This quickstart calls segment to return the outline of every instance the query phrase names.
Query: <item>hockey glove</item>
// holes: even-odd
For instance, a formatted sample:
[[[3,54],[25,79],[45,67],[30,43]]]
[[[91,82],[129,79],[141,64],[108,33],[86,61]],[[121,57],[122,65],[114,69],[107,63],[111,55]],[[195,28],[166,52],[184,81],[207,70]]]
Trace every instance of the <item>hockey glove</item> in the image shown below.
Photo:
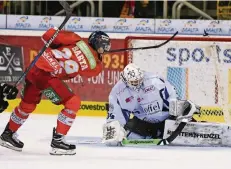
[[[198,107],[192,102],[192,101],[189,100],[185,101],[183,105],[183,109],[181,110],[183,110],[182,115],[181,115],[177,117],[177,121],[183,122],[187,122],[192,120],[193,114],[199,111]]]
[[[8,106],[9,105],[8,102],[2,99],[0,99],[0,113],[2,113]]]
[[[5,83],[1,83],[0,86],[1,96],[5,96],[7,100],[8,99],[11,100],[15,99],[18,93],[18,89],[15,87],[11,85]]]
[[[112,121],[110,122],[109,122],[105,124],[104,123],[103,130],[103,138],[102,142],[108,146],[121,146],[121,144],[122,140],[126,138],[126,132],[124,128],[123,128],[119,122],[120,121]]]
[[[188,100],[172,100],[171,102],[170,100],[169,110],[169,114],[172,116],[176,117],[176,120],[180,122],[186,122],[191,121],[192,117],[194,114],[199,112],[200,111],[200,107],[194,104],[192,101]]]

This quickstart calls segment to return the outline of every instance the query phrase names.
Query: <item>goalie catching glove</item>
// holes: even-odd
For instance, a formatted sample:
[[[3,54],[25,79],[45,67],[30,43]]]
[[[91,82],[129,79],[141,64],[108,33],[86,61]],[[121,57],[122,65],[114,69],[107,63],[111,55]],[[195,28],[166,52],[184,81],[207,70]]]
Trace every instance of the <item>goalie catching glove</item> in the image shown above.
[[[176,120],[176,121],[181,122],[187,122],[191,121],[194,114],[200,112],[200,107],[194,104],[192,101],[188,100],[171,100],[169,106],[169,114],[177,119]]]
[[[120,121],[112,121],[110,122],[109,122],[105,124],[104,123],[103,130],[103,138],[102,143],[106,144],[108,146],[120,146],[123,139],[125,139],[127,134],[125,130],[122,125],[118,122]]]

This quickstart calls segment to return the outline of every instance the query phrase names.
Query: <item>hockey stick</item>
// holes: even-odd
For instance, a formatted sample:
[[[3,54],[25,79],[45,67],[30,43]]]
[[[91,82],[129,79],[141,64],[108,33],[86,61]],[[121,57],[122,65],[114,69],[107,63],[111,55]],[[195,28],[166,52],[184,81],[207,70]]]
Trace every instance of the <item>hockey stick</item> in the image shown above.
[[[38,54],[31,63],[23,74],[22,74],[14,85],[16,87],[22,80],[27,74],[30,70],[33,67],[40,57],[44,52],[50,45],[57,36],[60,30],[62,30],[62,29],[65,25],[69,19],[72,15],[72,11],[69,5],[66,1],[59,1],[59,2],[62,6],[66,13],[65,19],[64,20],[58,28],[50,39],[43,47]]]
[[[186,126],[187,122],[181,122],[175,130],[168,138],[164,139],[137,139],[129,140],[125,139],[122,141],[122,145],[124,146],[129,145],[157,145],[155,146],[160,145],[167,145],[171,143],[173,142],[171,141],[174,141],[177,136],[181,133],[185,126]]]
[[[157,45],[145,47],[130,48],[119,49],[111,50],[107,52],[104,53],[120,52],[127,51],[143,50],[147,49],[158,48],[166,44],[174,38],[178,33],[178,31],[172,35],[173,36],[169,38],[169,39],[162,43]]]

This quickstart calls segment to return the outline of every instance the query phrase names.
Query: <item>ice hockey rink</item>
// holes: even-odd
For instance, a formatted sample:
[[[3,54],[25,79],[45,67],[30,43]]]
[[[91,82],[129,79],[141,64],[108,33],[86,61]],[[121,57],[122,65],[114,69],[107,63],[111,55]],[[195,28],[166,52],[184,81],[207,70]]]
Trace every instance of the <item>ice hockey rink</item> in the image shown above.
[[[22,152],[17,152],[0,147],[0,169],[76,169],[142,169],[200,169],[231,169],[231,161],[228,160],[231,158],[231,149],[227,148],[175,147],[160,146],[146,147],[106,147],[101,144],[78,144],[85,140],[99,140],[102,135],[102,125],[104,122],[104,118],[90,117],[77,117],[73,127],[68,134],[67,141],[70,142],[77,144],[77,153],[75,156],[53,156],[49,155],[51,135],[52,135],[52,129],[56,123],[56,116],[52,115],[38,115],[32,114],[28,120],[18,133],[20,135],[19,139],[23,141],[25,145]],[[8,120],[10,113],[4,113],[0,115],[0,132],[2,132]]]

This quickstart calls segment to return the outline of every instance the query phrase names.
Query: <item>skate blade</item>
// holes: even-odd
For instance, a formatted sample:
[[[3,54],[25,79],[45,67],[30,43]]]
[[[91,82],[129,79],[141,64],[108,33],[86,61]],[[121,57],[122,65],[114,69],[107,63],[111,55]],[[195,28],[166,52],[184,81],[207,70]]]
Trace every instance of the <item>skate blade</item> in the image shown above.
[[[9,143],[5,141],[0,138],[0,145],[9,149],[20,152],[22,151],[22,148],[20,148],[16,147]]]
[[[75,155],[76,153],[75,149],[71,150],[65,150],[56,148],[52,148],[51,152],[50,150],[50,155]]]

